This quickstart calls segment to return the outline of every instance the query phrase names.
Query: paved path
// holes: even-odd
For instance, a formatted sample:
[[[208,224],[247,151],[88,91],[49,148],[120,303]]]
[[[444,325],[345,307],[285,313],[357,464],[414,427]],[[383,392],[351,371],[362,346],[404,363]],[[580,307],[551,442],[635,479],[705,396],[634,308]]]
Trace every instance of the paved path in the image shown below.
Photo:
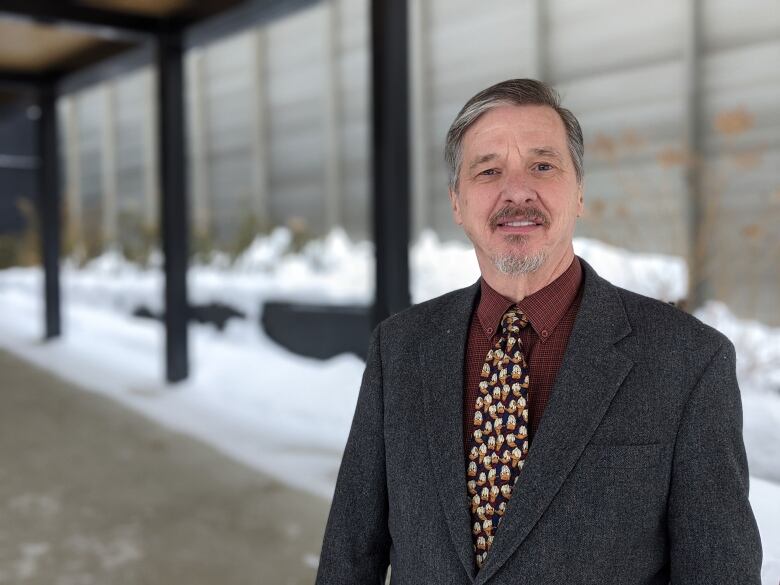
[[[293,585],[312,584],[329,503],[315,497],[295,492],[223,456],[203,443],[167,430],[101,396],[86,392],[0,351],[0,585]]]

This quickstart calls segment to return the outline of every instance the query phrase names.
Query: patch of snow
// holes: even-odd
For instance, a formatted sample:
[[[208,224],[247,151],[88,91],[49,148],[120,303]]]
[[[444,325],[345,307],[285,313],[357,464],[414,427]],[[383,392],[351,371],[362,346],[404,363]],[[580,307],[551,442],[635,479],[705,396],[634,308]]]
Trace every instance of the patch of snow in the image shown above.
[[[686,297],[688,286],[688,274],[686,261],[680,257],[660,254],[636,253],[612,246],[596,240],[585,238],[574,238],[575,253],[590,263],[600,275],[615,285],[643,295],[665,301],[678,301]]]
[[[698,318],[726,335],[734,344],[739,358],[737,366],[740,383],[748,387],[754,392],[771,392],[780,396],[780,328],[772,328],[760,322],[742,319],[735,316],[724,303],[711,301],[695,313]]]
[[[750,502],[754,512],[761,536],[763,552],[762,575],[762,585],[777,585],[780,581],[780,504],[780,485],[769,481],[751,478],[750,485]]]

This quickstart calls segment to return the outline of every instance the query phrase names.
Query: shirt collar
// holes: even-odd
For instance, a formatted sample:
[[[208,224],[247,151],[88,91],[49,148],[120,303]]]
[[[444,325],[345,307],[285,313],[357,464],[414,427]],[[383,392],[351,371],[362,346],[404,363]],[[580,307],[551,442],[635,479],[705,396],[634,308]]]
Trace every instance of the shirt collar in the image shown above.
[[[576,255],[569,267],[555,280],[540,290],[525,298],[517,304],[528,318],[531,326],[543,342],[547,339],[576,298],[582,281],[582,268],[579,259]],[[490,340],[496,332],[504,314],[515,303],[494,290],[485,280],[481,279],[481,297],[476,311],[481,327]]]

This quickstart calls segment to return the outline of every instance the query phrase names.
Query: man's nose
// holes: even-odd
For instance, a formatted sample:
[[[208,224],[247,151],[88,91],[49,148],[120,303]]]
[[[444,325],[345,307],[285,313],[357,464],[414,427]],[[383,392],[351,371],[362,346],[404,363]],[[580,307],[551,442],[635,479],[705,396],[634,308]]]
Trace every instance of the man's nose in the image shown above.
[[[504,173],[504,179],[503,190],[502,194],[504,199],[516,203],[526,203],[536,199],[538,195],[532,180],[528,173],[522,170],[518,170]]]

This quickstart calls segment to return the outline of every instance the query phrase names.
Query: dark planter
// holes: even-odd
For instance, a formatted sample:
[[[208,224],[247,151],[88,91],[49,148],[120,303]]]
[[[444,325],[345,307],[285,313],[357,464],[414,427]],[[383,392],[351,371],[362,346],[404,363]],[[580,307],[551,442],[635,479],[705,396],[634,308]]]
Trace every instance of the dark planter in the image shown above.
[[[367,354],[367,345],[371,330],[370,308],[365,306],[334,306],[301,304],[278,302],[268,302],[263,307],[261,325],[269,337],[281,345],[296,353],[315,358],[326,359],[342,353],[349,352],[365,359]]]

